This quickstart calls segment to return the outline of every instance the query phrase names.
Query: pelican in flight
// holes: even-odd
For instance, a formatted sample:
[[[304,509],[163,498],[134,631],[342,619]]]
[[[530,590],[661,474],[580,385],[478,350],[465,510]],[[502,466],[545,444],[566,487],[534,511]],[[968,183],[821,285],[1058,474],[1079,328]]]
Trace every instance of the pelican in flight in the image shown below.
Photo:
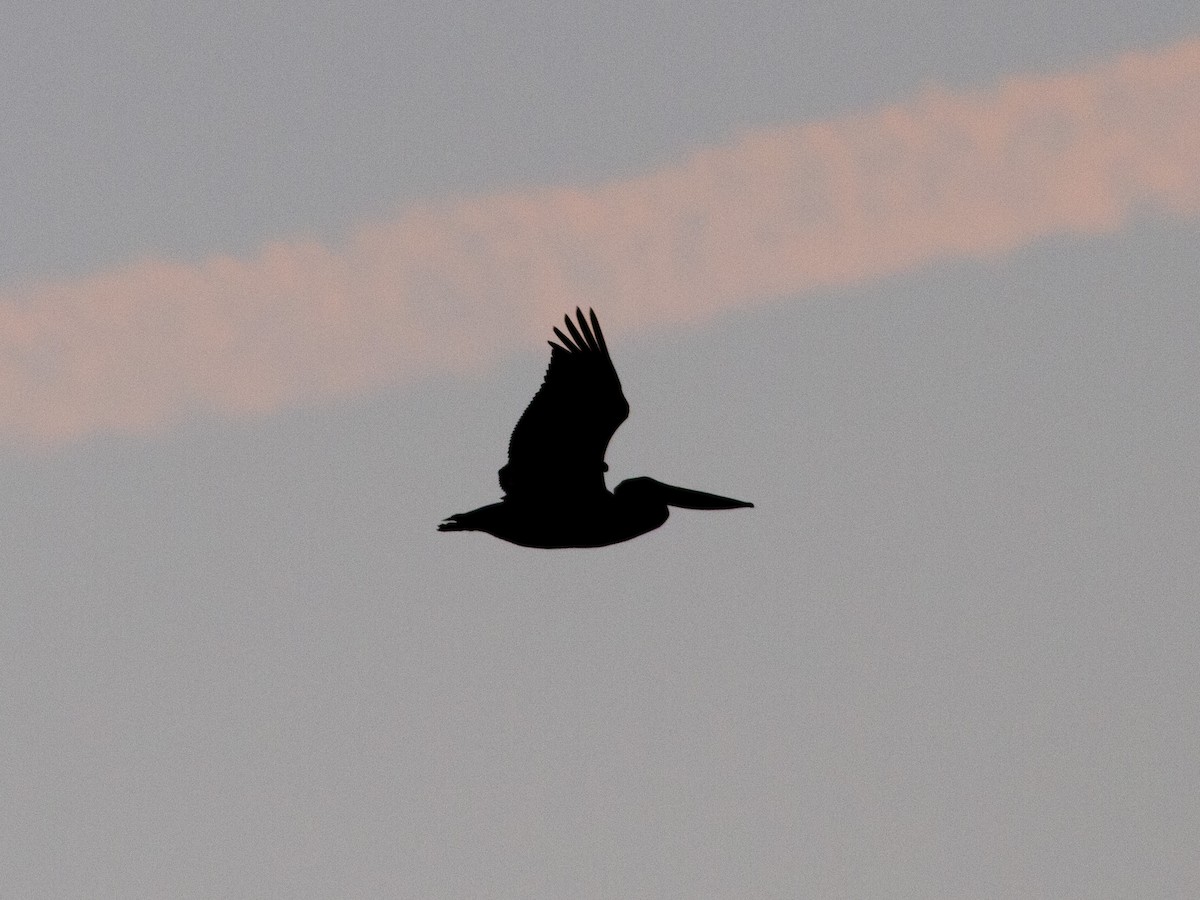
[[[612,436],[630,411],[594,311],[589,310],[590,322],[577,307],[578,328],[568,314],[564,321],[569,335],[554,327],[559,343],[550,341],[551,357],[542,385],[516,424],[510,440],[507,464],[499,470],[499,481],[504,494],[502,501],[449,517],[439,525],[439,531],[481,531],[521,546],[540,548],[597,547],[622,542],[654,530],[666,522],[670,507],[710,510],[752,507],[752,503],[669,485],[644,476],[624,480],[611,492],[606,488],[604,456]]]

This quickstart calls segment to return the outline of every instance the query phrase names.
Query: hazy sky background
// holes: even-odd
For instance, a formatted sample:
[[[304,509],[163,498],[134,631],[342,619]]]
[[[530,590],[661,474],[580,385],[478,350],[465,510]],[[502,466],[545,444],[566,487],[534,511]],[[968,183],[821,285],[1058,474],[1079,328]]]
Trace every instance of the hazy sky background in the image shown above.
[[[1200,415],[1200,11],[1193,3],[956,4],[608,4],[603,6],[391,4],[36,4],[12,11],[0,41],[0,842],[0,892],[22,897],[404,896],[623,897],[1184,897],[1200,892],[1200,610]],[[633,411],[610,448],[611,481],[639,474],[755,501],[754,511],[675,514],[660,531],[614,549],[542,552],[434,529],[439,518],[495,499],[509,431],[543,376],[550,325],[579,301],[596,306]]]

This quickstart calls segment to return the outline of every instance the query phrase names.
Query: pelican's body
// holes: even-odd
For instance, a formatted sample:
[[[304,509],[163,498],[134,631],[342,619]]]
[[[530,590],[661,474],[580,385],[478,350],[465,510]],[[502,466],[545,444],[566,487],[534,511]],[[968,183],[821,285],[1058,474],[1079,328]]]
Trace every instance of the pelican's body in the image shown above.
[[[606,488],[604,456],[612,436],[630,411],[594,312],[590,312],[590,323],[577,308],[578,330],[568,315],[565,320],[570,337],[555,327],[561,345],[551,342],[551,360],[543,384],[516,425],[510,441],[508,462],[498,473],[505,496],[500,502],[451,516],[438,526],[440,531],[481,531],[518,545],[539,548],[596,547],[622,542],[660,527],[669,517],[669,505],[703,510],[751,507],[751,503],[668,485],[643,476],[622,481],[612,493]]]
[[[630,481],[624,481],[612,492],[605,491],[588,502],[524,502],[519,499],[509,498],[451,518],[454,527],[442,530],[479,530],[521,546],[540,548],[597,547],[625,541],[660,527],[669,517],[669,509],[666,503],[640,503],[631,498]]]

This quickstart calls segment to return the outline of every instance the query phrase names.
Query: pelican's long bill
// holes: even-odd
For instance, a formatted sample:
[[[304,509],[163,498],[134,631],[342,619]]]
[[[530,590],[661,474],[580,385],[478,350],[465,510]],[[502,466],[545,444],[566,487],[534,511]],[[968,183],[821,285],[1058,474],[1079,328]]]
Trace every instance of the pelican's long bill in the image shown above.
[[[716,510],[753,507],[753,503],[729,498],[709,493],[665,484],[655,481],[660,499],[671,506],[682,508],[701,510]]]

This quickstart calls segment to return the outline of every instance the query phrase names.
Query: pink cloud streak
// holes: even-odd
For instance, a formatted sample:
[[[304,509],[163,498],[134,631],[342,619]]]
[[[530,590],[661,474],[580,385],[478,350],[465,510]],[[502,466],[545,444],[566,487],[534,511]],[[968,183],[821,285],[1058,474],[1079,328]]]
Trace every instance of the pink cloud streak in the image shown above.
[[[299,239],[269,243],[249,259],[215,257],[195,266],[151,260],[77,280],[41,282],[0,292],[0,434],[16,439],[55,443],[99,429],[148,429],[204,411],[239,415],[316,402],[433,372],[481,368],[501,353],[535,339],[568,307],[596,306],[609,330],[702,319],[733,307],[910,269],[940,258],[994,256],[1048,234],[1113,232],[1135,216],[1200,214],[1200,39],[1155,52],[1131,53],[1075,74],[1013,77],[991,90],[956,92],[932,87],[904,103],[824,122],[752,131],[729,144],[698,150],[678,163],[628,180],[578,187],[551,187],[425,205],[389,221],[364,225],[336,247]]]

